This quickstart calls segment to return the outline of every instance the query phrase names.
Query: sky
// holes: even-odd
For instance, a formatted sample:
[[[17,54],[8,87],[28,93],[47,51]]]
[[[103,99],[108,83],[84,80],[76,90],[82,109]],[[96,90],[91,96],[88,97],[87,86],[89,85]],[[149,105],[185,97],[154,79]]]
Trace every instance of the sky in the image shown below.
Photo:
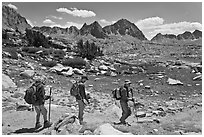
[[[202,30],[202,2],[55,2],[4,2],[1,4],[7,5],[15,10],[27,19],[28,23],[32,26],[56,26],[64,28],[69,27],[73,25],[80,29],[84,23],[90,24],[97,20],[102,27],[107,25],[111,25],[120,19],[126,19],[135,24],[144,34],[146,38],[150,39],[158,33],[167,34],[173,34],[177,35],[187,31],[193,32],[195,29]]]

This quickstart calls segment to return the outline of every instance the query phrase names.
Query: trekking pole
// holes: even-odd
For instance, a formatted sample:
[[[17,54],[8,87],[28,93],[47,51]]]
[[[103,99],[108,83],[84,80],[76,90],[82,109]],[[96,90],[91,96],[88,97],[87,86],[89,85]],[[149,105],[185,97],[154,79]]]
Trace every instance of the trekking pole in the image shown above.
[[[52,87],[50,87],[50,92],[49,96],[50,94],[49,105],[49,113],[48,118],[50,123],[50,118],[51,112],[50,114],[51,108],[51,95]]]

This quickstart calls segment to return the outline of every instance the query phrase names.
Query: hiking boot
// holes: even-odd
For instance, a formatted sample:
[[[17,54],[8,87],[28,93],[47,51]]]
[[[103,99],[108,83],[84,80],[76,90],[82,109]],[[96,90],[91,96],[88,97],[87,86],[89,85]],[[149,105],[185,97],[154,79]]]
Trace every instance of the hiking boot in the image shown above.
[[[114,121],[114,125],[120,125],[131,126],[128,122],[123,122],[115,123]]]
[[[53,123],[48,121],[45,121],[44,124],[44,128],[46,128],[50,127]]]
[[[80,125],[85,125],[86,123],[87,122],[81,121],[79,121]]]
[[[41,122],[37,122],[35,125],[36,130],[37,129],[43,126],[39,123]]]
[[[131,126],[132,125],[127,122],[125,122],[126,127],[127,126]]]
[[[125,125],[127,123],[121,122],[117,122],[119,123],[114,122],[114,125]]]

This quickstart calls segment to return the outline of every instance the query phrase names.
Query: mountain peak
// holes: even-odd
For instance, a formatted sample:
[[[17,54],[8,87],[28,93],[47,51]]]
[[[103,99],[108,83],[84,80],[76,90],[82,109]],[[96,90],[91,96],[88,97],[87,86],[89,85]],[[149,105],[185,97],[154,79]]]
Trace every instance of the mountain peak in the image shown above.
[[[84,24],[80,30],[81,35],[85,35],[90,34],[95,37],[98,38],[105,38],[106,36],[102,29],[101,25],[96,21],[95,20],[92,24],[88,25]]]
[[[93,24],[100,24],[96,21],[94,21]]]
[[[193,36],[194,35],[196,39],[198,39],[202,37],[202,31],[198,30],[196,30],[193,32]]]
[[[88,25],[85,23],[84,23],[82,27],[82,28]]]
[[[107,26],[104,27],[103,30],[105,33],[109,35],[109,34],[113,34],[118,35],[116,34],[123,35],[129,35],[133,37],[137,38],[141,40],[147,40],[147,39],[144,35],[134,23],[132,23],[126,19],[121,19],[119,20],[115,23],[111,25]]]

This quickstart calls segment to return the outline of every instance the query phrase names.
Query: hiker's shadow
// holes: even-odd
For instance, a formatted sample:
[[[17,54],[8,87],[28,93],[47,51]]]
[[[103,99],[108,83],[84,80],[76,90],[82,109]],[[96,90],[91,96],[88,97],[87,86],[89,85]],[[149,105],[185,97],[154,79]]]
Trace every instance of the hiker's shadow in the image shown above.
[[[13,132],[14,134],[27,133],[37,133],[43,130],[44,128],[37,129],[35,128],[23,128],[19,129]]]

